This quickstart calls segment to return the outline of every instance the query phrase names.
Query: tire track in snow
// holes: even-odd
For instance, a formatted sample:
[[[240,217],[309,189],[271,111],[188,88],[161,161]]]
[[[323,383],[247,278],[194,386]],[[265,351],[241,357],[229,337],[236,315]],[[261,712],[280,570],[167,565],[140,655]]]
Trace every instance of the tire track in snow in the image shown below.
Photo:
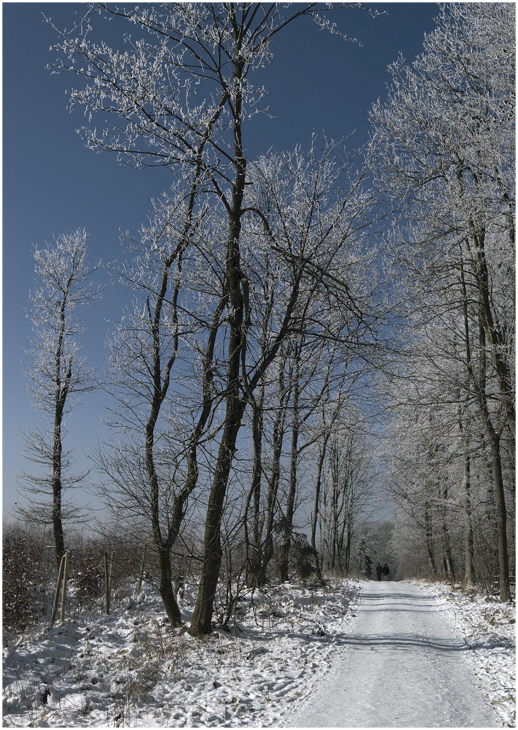
[[[442,620],[435,599],[416,586],[392,581],[366,583],[362,590],[356,618],[347,633],[338,639],[340,650],[329,672],[315,688],[308,701],[290,717],[287,724],[292,727],[500,727],[501,723],[477,686],[470,667],[463,656],[466,646],[462,640],[454,638],[452,631]]]

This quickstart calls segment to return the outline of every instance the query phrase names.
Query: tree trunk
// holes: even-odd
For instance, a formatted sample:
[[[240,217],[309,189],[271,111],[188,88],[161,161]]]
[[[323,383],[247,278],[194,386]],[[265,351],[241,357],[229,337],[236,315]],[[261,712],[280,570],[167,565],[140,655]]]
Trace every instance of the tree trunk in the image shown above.
[[[55,391],[53,447],[52,466],[52,493],[53,497],[52,508],[52,519],[55,547],[56,564],[59,571],[61,559],[65,553],[64,534],[62,520],[62,424],[64,411],[72,376],[72,361],[70,360],[67,366],[63,384],[62,380],[63,352],[66,328],[67,293],[63,297],[60,308],[60,327],[55,359]]]
[[[448,490],[447,485],[445,485],[440,495],[441,507],[441,537],[443,558],[442,562],[443,566],[443,571],[449,579],[455,579],[455,568],[451,548],[451,544],[447,521],[447,508]]]
[[[293,408],[291,447],[290,462],[290,480],[286,511],[283,522],[283,540],[280,551],[278,570],[280,580],[286,582],[289,577],[289,555],[295,507],[295,501],[297,486],[297,475],[299,427],[299,379],[300,351],[298,347],[295,354],[295,361]]]
[[[154,541],[158,552],[160,577],[159,590],[168,617],[173,627],[182,625],[181,614],[175,596],[172,581],[172,572],[170,558],[170,545],[168,541],[163,541],[160,523],[159,494],[158,477],[155,470],[153,451],[154,441],[154,427],[156,420],[157,410],[149,420],[146,426],[146,464],[151,496],[151,521]]]
[[[259,585],[263,585],[266,580],[267,570],[274,553],[273,538],[274,523],[276,511],[278,487],[280,482],[281,460],[285,426],[287,389],[285,388],[284,371],[289,350],[289,347],[282,353],[279,369],[278,387],[279,399],[278,409],[273,429],[273,450],[271,475],[267,497],[264,544],[261,568],[260,567]]]
[[[222,440],[220,446],[206,517],[204,540],[204,554],[201,580],[199,585],[198,594],[189,632],[193,636],[202,636],[211,632],[212,628],[213,601],[216,593],[222,557],[221,536],[221,522],[228,479],[235,450],[235,445],[244,409],[243,405],[235,397],[227,406],[227,415]]]
[[[316,533],[320,508],[320,496],[322,480],[322,473],[326,455],[327,445],[330,435],[330,431],[328,430],[325,435],[319,457],[318,469],[315,490],[314,511],[312,516],[311,531],[311,545],[317,556],[317,568],[320,575],[322,559],[318,554],[316,546]]]
[[[259,583],[262,559],[261,552],[261,538],[262,528],[260,516],[260,503],[262,472],[262,452],[264,387],[261,391],[260,403],[254,403],[252,422],[252,431],[254,451],[254,461],[251,490],[252,514],[252,540],[247,546],[247,554],[250,549],[251,554],[249,561],[248,583],[249,587],[256,587]],[[248,508],[245,517],[245,528],[247,528]],[[248,536],[248,528],[245,532]]]
[[[349,515],[347,523],[347,535],[345,544],[344,555],[344,572],[345,576],[348,576],[350,572],[351,548],[352,534],[352,515]]]
[[[465,556],[464,575],[464,582],[469,585],[475,582],[474,542],[472,518],[471,497],[471,461],[470,459],[468,437],[462,419],[462,415],[460,405],[458,411],[458,423],[461,440],[463,456],[463,469],[462,498],[464,522],[464,552]]]
[[[436,564],[433,545],[433,533],[431,509],[429,502],[426,502],[424,508],[425,512],[424,516],[425,522],[425,529],[426,549],[428,558],[429,568],[431,575],[435,576],[437,572]]]
[[[232,314],[230,318],[230,333],[228,349],[229,355],[225,423],[217,459],[207,512],[204,539],[204,555],[202,573],[197,600],[192,619],[190,630],[191,635],[198,636],[210,633],[214,598],[216,592],[222,556],[220,530],[227,485],[245,404],[239,397],[241,347],[242,343],[242,303],[237,265],[238,255],[236,251],[237,239],[232,235],[230,249],[233,255],[229,257],[229,261],[234,263],[228,278],[231,284],[230,299]],[[230,233],[234,232],[233,226]]]
[[[176,627],[182,625],[182,617],[176,599],[173,587],[172,570],[170,555],[170,551],[165,545],[158,548],[160,575],[159,591],[169,620],[172,626]]]
[[[494,431],[490,434],[487,430],[490,445],[492,458],[493,478],[497,516],[498,561],[499,573],[499,588],[500,598],[502,602],[510,601],[509,569],[507,539],[507,519],[505,503],[505,498],[500,449],[500,438]]]
[[[474,553],[474,541],[471,504],[471,466],[469,453],[464,453],[463,460],[463,499],[464,521],[464,537],[465,567],[464,580],[466,584],[474,584],[476,579]]]
[[[346,515],[347,513],[346,522],[347,536],[346,538],[344,554],[344,574],[349,576],[351,565],[350,566],[351,558],[351,547],[354,519],[354,503],[352,489],[352,487],[348,496]]]
[[[61,562],[61,559],[65,553],[64,536],[62,517],[62,510],[61,506],[62,500],[62,491],[61,480],[57,474],[55,473],[53,477],[52,486],[53,495],[52,512],[52,518],[54,541],[56,562],[58,569]]]

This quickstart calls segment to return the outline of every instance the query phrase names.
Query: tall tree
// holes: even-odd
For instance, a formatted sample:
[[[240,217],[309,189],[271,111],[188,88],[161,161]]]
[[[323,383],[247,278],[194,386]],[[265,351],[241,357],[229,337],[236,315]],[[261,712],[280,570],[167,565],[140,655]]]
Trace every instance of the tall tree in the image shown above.
[[[78,515],[77,509],[63,503],[63,493],[65,489],[82,481],[87,474],[73,475],[70,471],[70,457],[63,449],[66,418],[78,403],[77,396],[91,391],[98,386],[93,369],[86,367],[87,358],[80,353],[79,335],[86,327],[77,316],[77,309],[91,304],[101,294],[101,287],[88,280],[97,267],[90,267],[87,262],[86,232],[79,229],[70,234],[62,234],[43,249],[35,248],[34,252],[37,287],[31,294],[28,315],[32,321],[34,333],[31,350],[27,353],[32,362],[26,373],[29,392],[35,409],[41,411],[51,418],[50,429],[34,428],[27,434],[27,457],[44,469],[42,473],[25,473],[22,477],[22,490],[28,497],[28,505],[18,505],[18,512],[31,520],[51,524],[53,528],[55,553],[58,566],[65,551],[63,520]]]

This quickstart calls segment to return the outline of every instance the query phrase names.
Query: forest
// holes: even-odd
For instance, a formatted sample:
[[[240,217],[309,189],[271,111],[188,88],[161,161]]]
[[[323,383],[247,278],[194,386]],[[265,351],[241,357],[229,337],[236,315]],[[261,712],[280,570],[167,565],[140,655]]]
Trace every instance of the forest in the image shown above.
[[[87,147],[137,168],[168,168],[173,184],[149,204],[140,232],[122,237],[118,260],[103,265],[90,260],[85,229],[60,233],[51,244],[34,248],[36,282],[26,306],[34,329],[26,376],[31,402],[43,418],[26,435],[27,470],[19,478],[18,518],[52,535],[52,570],[56,573],[81,531],[97,546],[131,563],[158,592],[171,627],[184,623],[177,593],[186,579],[197,588],[189,635],[202,638],[231,619],[241,592],[292,579],[323,582],[325,576],[372,577],[376,561],[389,562],[393,578],[427,577],[496,589],[501,602],[509,602],[515,573],[514,402],[515,6],[511,3],[457,3],[440,6],[434,32],[425,36],[422,54],[410,64],[402,58],[392,64],[386,98],[372,101],[369,142],[359,150],[348,142],[315,135],[309,144],[248,158],[250,122],[263,109],[265,91],[253,81],[263,64],[276,64],[270,48],[273,37],[305,16],[321,31],[341,35],[342,4],[172,3],[121,8],[96,3],[70,31],[54,26],[59,57],[52,71],[70,76],[69,103],[85,112],[81,134]],[[110,436],[94,446],[91,471],[78,472],[67,449],[67,434],[81,418],[81,405],[94,391],[101,393]],[[105,313],[109,327],[105,362],[94,362],[81,344],[89,306],[104,293],[101,269],[127,293],[125,310]],[[104,511],[100,523],[74,502],[74,488],[87,489]],[[80,549],[84,579],[88,550]]]

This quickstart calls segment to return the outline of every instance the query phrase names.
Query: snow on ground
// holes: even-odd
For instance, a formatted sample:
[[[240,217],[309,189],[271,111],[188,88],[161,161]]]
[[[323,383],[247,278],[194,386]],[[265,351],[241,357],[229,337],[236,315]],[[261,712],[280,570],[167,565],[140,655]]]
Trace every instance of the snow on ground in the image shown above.
[[[462,637],[471,650],[465,654],[471,665],[479,685],[501,718],[504,726],[515,727],[516,714],[516,640],[515,605],[501,603],[499,599],[493,596],[481,595],[472,590],[463,591],[460,586],[454,587],[448,584],[418,582],[417,584],[435,597],[443,617],[454,630],[456,637]]]
[[[236,612],[237,629],[230,633],[219,630],[202,641],[191,638],[188,634],[169,630],[158,594],[147,586],[137,599],[127,594],[114,602],[112,614],[74,612],[72,617],[49,631],[41,625],[4,641],[3,727],[88,726],[194,727],[209,726],[281,726],[298,703],[303,702],[331,665],[342,633],[346,631],[357,607],[361,580],[331,581],[328,587],[302,587],[288,584],[274,585],[243,598]],[[469,653],[479,681],[502,717],[503,725],[514,725],[514,608],[489,598],[464,593],[441,584],[418,584],[434,595],[444,617],[474,650]],[[181,607],[188,622],[194,606],[195,586],[187,586]]]
[[[264,726],[279,725],[293,703],[305,697],[308,691],[328,667],[335,645],[335,641],[354,612],[355,598],[361,585],[360,581],[342,579],[325,588],[306,588],[285,584],[249,595],[238,604],[236,619],[239,629],[232,633],[218,631],[203,640],[192,639],[188,634],[169,630],[159,597],[147,587],[137,600],[128,597],[114,607],[113,615],[80,615],[48,631],[41,626],[4,647],[3,726],[81,726],[90,725],[131,726]],[[191,616],[196,592],[192,587],[185,592],[182,609],[187,619]]]

